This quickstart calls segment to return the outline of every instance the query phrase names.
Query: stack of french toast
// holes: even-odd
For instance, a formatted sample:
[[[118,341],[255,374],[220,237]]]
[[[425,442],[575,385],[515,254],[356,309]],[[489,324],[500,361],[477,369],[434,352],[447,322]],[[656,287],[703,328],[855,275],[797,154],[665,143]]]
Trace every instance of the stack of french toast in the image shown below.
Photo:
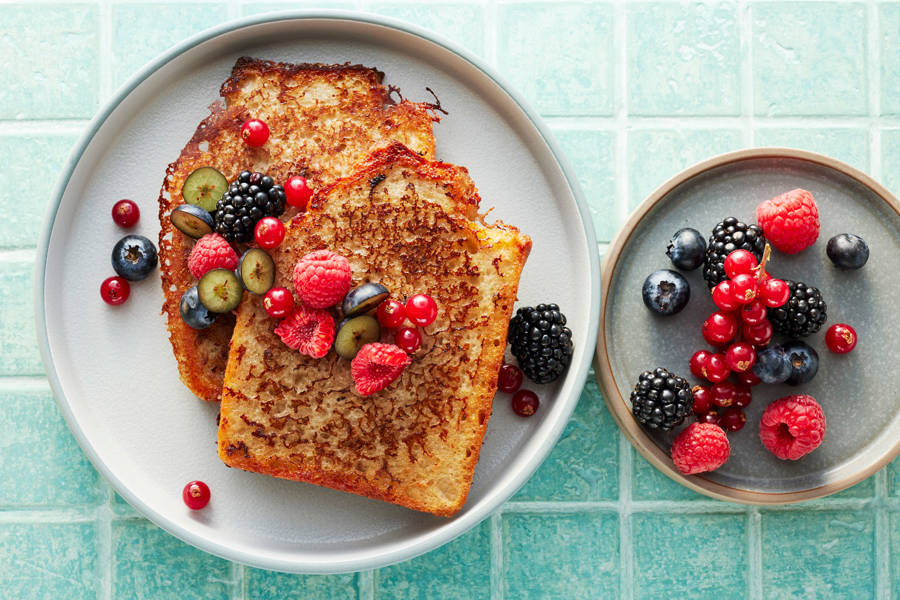
[[[215,103],[175,162],[169,166],[159,198],[161,272],[169,334],[182,381],[199,399],[221,402],[218,435],[219,457],[227,465],[262,474],[322,485],[444,516],[454,515],[465,504],[490,414],[521,272],[532,241],[511,225],[484,223],[477,190],[465,168],[436,161],[433,128],[436,105],[393,98],[377,70],[356,65],[290,64],[241,57],[220,90],[223,101]],[[354,384],[351,362],[333,349],[319,359],[292,348],[276,331],[280,321],[266,312],[262,297],[247,290],[235,311],[219,315],[210,326],[197,330],[182,319],[179,306],[185,292],[197,283],[187,264],[195,240],[172,226],[171,212],[186,202],[181,191],[189,175],[201,167],[214,167],[231,183],[244,171],[264,173],[277,183],[302,175],[314,193],[304,211],[289,207],[280,217],[286,227],[283,242],[268,251],[275,265],[275,285],[293,290],[296,263],[315,251],[328,250],[349,262],[352,289],[375,282],[400,302],[425,291],[439,307],[434,321],[421,329],[421,347],[409,355],[408,366],[385,388],[364,396]],[[241,125],[252,118],[265,122],[271,135],[256,148],[241,140]],[[394,334],[385,328],[376,342],[391,345]],[[336,323],[345,316],[332,308]]]

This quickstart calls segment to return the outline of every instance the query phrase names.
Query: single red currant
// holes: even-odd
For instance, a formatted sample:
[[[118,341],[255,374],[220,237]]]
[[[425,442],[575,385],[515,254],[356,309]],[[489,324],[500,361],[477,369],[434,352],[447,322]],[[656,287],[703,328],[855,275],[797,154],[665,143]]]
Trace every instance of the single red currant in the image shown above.
[[[288,204],[297,208],[302,211],[305,211],[314,192],[308,186],[308,181],[305,177],[299,176],[293,176],[287,180],[284,186],[285,195]]]
[[[692,410],[696,415],[701,415],[709,411],[712,407],[710,391],[709,387],[701,386],[693,386],[692,392],[693,396]]]
[[[431,324],[435,320],[438,310],[436,302],[429,296],[425,294],[416,294],[409,298],[405,308],[407,318],[416,325],[424,327]]]
[[[699,350],[692,355],[689,365],[691,373],[698,377],[705,377],[703,370],[707,360],[711,353],[705,350]]]
[[[750,404],[752,400],[752,392],[750,388],[743,385],[737,385],[733,403],[733,406],[740,408],[744,408]]]
[[[739,342],[730,346],[725,353],[726,363],[731,370],[735,372],[746,372],[755,364],[756,358],[756,353],[752,345],[746,342]]]
[[[785,281],[778,279],[770,278],[761,283],[759,293],[764,303],[767,307],[774,308],[780,307],[786,303],[790,296],[790,289]]]
[[[112,208],[112,218],[117,225],[123,228],[128,228],[132,227],[138,222],[140,215],[139,208],[136,203],[131,200],[123,199],[114,204]]]
[[[113,276],[106,279],[102,282],[100,290],[102,299],[108,304],[113,305],[119,305],[125,302],[128,298],[130,294],[130,285],[128,281],[123,278],[117,276]]]
[[[764,320],[767,316],[766,306],[758,299],[742,306],[740,311],[743,322],[753,325],[758,324]]]
[[[508,364],[503,364],[499,370],[498,381],[498,389],[503,392],[510,393],[515,393],[521,386],[523,379],[523,373],[516,365]]]
[[[263,307],[268,315],[275,318],[284,318],[294,309],[294,299],[291,293],[287,288],[281,287],[273,287],[264,294],[263,301]]]
[[[519,389],[513,396],[511,402],[514,412],[518,415],[524,417],[530,417],[538,410],[539,404],[538,396],[532,391],[524,389]]]
[[[758,290],[758,284],[755,276],[747,274],[737,274],[731,281],[731,287],[735,298],[741,304],[746,304],[751,302],[756,298]]]
[[[828,347],[832,352],[840,354],[848,353],[853,350],[857,343],[858,339],[857,333],[851,326],[842,323],[838,323],[831,326],[826,333],[826,343]]]
[[[272,249],[280,245],[285,236],[285,227],[281,220],[275,217],[264,217],[258,221],[254,231],[255,239],[256,243],[262,248],[267,249]]]
[[[709,356],[704,369],[704,376],[710,381],[715,383],[724,381],[730,373],[730,370],[727,365],[723,354],[716,353]]]
[[[727,256],[724,262],[724,268],[726,273],[729,278],[733,279],[740,274],[745,274],[754,275],[754,269],[758,266],[758,262],[755,256],[747,250],[740,249],[732,252]]]
[[[723,345],[732,340],[737,332],[738,324],[736,317],[731,313],[718,311],[709,316],[702,326],[702,333],[705,340],[712,345],[717,346]]]
[[[753,373],[752,369],[742,372],[738,372],[734,373],[735,378],[739,384],[747,387],[751,387],[759,384],[762,381]]]
[[[742,330],[742,334],[744,341],[748,342],[756,348],[767,346],[771,340],[774,330],[770,321],[767,318],[760,323],[755,325],[744,323]]]
[[[183,500],[188,507],[193,510],[198,510],[204,508],[209,502],[211,494],[208,486],[203,481],[191,481],[183,487]]]
[[[715,424],[719,424],[719,417],[718,412],[714,410],[710,410],[710,411],[698,417],[698,422],[704,423]]]
[[[740,305],[734,295],[730,280],[724,280],[717,285],[713,290],[712,294],[712,298],[717,307],[724,311],[732,311],[738,309]]]
[[[262,121],[258,119],[251,119],[243,123],[241,130],[241,136],[245,143],[252,147],[258,147],[263,145],[268,139],[270,132],[268,126]]]
[[[387,299],[379,305],[377,313],[378,321],[382,327],[390,329],[396,328],[403,324],[407,316],[405,310],[404,305],[397,301],[392,299]]]
[[[719,420],[719,425],[727,431],[737,431],[743,428],[746,422],[746,416],[743,410],[735,405],[723,411]]]
[[[736,386],[730,382],[726,381],[722,381],[712,385],[710,389],[710,397],[713,404],[718,407],[722,408],[727,407],[732,405],[734,401],[736,393]]]
[[[395,336],[395,344],[408,354],[412,354],[421,347],[422,339],[420,332],[415,328],[406,327],[398,330]]]

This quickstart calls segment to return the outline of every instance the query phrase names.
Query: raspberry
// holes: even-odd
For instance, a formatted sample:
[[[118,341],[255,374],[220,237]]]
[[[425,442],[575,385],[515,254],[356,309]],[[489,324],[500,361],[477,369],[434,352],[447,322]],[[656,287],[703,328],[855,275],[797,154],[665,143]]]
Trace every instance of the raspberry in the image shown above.
[[[766,237],[776,249],[789,254],[797,253],[813,244],[817,239],[820,227],[817,207],[811,193],[802,189],[795,189],[761,203],[757,208],[756,214],[757,220]]]
[[[331,307],[343,300],[350,288],[351,282],[351,272],[349,263],[347,259],[329,250],[319,250],[306,255],[297,262],[293,274],[293,281],[295,289],[302,302],[310,307],[319,309]]]
[[[400,348],[392,344],[376,343],[370,343],[364,345],[351,362],[351,373],[355,383],[357,392],[363,396],[368,396],[383,389],[400,376],[403,371],[411,362],[410,357]]]
[[[314,358],[322,358],[327,354],[335,338],[335,326],[333,318],[326,310],[312,309],[302,305],[297,305],[286,318],[281,321],[274,331],[281,339],[289,347]]]
[[[200,238],[195,244],[188,257],[188,267],[192,275],[198,280],[207,272],[216,268],[223,268],[234,271],[240,261],[236,252],[222,236],[216,233],[210,233]]]
[[[763,445],[780,459],[796,460],[816,449],[822,442],[825,436],[826,422],[822,408],[813,397],[806,395],[791,395],[777,400],[769,404],[762,415],[760,425],[760,437]]]
[[[674,463],[681,473],[688,475],[715,470],[723,465],[730,456],[730,445],[723,429],[717,425],[710,423],[693,422],[677,436],[672,444],[671,455]]]

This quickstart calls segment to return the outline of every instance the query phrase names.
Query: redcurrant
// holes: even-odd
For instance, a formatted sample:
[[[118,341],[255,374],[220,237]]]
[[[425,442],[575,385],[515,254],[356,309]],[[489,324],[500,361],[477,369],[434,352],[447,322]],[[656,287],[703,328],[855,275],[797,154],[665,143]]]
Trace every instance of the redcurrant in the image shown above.
[[[751,369],[744,372],[736,372],[734,375],[738,383],[742,385],[747,387],[751,387],[759,384],[761,381],[755,374]]]
[[[732,311],[738,309],[740,305],[734,295],[731,282],[728,280],[724,280],[717,285],[713,290],[712,294],[712,298],[717,307],[724,311]]]
[[[711,353],[705,350],[699,350],[692,355],[689,365],[691,373],[698,377],[704,377],[703,370],[707,360]]]
[[[422,342],[422,338],[420,333],[417,329],[408,327],[397,330],[395,337],[395,344],[408,354],[411,354],[418,350]]]
[[[732,252],[727,256],[724,262],[724,269],[728,277],[732,279],[739,274],[748,274],[753,275],[754,269],[758,266],[758,262],[755,256],[747,250],[741,249]]]
[[[743,322],[753,325],[758,324],[766,318],[767,312],[763,302],[758,299],[742,306],[740,311]]]
[[[710,382],[721,382],[725,380],[731,372],[727,365],[723,354],[716,353],[709,356],[704,369],[704,375]]]
[[[764,281],[760,286],[759,293],[764,303],[767,307],[774,308],[780,307],[786,303],[790,296],[790,289],[785,281],[778,279],[771,278]]]
[[[756,348],[767,346],[771,340],[774,331],[771,323],[767,318],[758,324],[753,325],[745,323],[742,329],[742,334],[744,341],[748,342]]]
[[[710,387],[710,399],[715,406],[722,408],[727,407],[732,405],[734,401],[736,393],[736,386],[730,382],[726,381],[715,383]]]
[[[717,346],[723,345],[732,340],[737,332],[738,324],[737,320],[732,313],[718,311],[709,316],[702,326],[702,333],[705,340],[712,345]]]
[[[306,210],[309,201],[313,194],[312,190],[308,187],[308,181],[305,177],[299,176],[293,176],[287,180],[284,186],[285,195],[288,204],[297,208],[302,211]]]
[[[406,305],[406,317],[414,324],[424,327],[431,324],[436,318],[438,309],[435,301],[429,296],[425,294],[416,294],[409,298]]]
[[[733,406],[740,408],[744,408],[750,404],[752,400],[752,392],[750,388],[744,385],[736,386],[736,391],[734,399]]]
[[[136,203],[131,200],[123,199],[114,204],[112,208],[112,218],[117,225],[123,228],[128,228],[132,227],[138,222],[140,215],[139,208]]]
[[[523,379],[523,374],[520,368],[515,365],[509,364],[503,364],[499,370],[498,381],[498,389],[503,392],[510,393],[515,393],[521,386]]]
[[[735,299],[741,304],[746,304],[753,301],[756,297],[758,290],[758,286],[756,277],[748,274],[737,274],[731,281],[731,286]]]
[[[276,318],[283,318],[287,316],[294,307],[294,299],[291,293],[287,288],[281,287],[273,287],[264,294],[263,301],[263,305],[264,309],[269,316]]]
[[[406,314],[404,305],[397,301],[392,299],[387,299],[379,305],[377,313],[378,321],[382,327],[390,329],[396,328],[403,324],[406,319]]]
[[[267,249],[271,249],[280,245],[285,236],[285,227],[281,220],[275,217],[264,217],[258,221],[254,231],[256,243],[262,248]]]
[[[719,424],[719,417],[718,412],[714,410],[710,410],[710,411],[698,417],[698,422],[704,423],[715,424]]]
[[[270,132],[268,126],[262,121],[258,119],[251,119],[243,123],[241,130],[241,136],[245,143],[252,147],[262,146],[268,139]]]
[[[721,415],[720,414],[719,424],[722,428],[728,431],[737,431],[743,428],[746,422],[746,416],[743,410],[735,405],[723,411]]]
[[[712,407],[710,391],[709,387],[701,386],[697,385],[692,389],[693,399],[692,410],[696,415],[701,415],[709,411]]]
[[[735,372],[746,372],[753,366],[756,360],[756,353],[752,345],[746,342],[739,342],[730,346],[725,353],[726,363],[731,370]]]
[[[826,343],[828,347],[832,352],[840,354],[848,353],[853,350],[857,343],[858,337],[856,332],[851,326],[842,323],[838,323],[831,326],[826,333]]]
[[[113,305],[119,305],[123,303],[128,299],[130,292],[130,283],[122,277],[114,276],[106,279],[102,282],[100,290],[102,299],[108,304]]]
[[[211,494],[208,486],[203,481],[191,481],[183,487],[183,500],[188,507],[193,510],[198,510],[204,508],[209,502]]]
[[[524,417],[530,417],[538,410],[539,404],[538,396],[532,391],[524,389],[519,389],[513,396],[511,402],[514,412],[518,415]]]

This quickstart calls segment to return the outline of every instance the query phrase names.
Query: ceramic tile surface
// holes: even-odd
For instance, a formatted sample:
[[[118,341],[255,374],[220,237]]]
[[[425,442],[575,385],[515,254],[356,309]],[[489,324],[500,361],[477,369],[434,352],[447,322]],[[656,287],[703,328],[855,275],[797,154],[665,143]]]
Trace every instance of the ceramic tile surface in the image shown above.
[[[234,18],[287,9],[352,9],[399,19],[433,30],[491,64],[544,117],[579,179],[603,254],[632,209],[665,180],[687,166],[722,152],[754,146],[791,146],[831,155],[873,176],[895,194],[900,193],[900,1],[732,1],[710,2],[550,0],[342,0],[338,2],[280,0],[73,0],[0,3],[0,140],[0,341],[0,505],[0,598],[292,600],[627,598],[771,599],[788,598],[900,599],[900,458],[852,488],[825,499],[768,510],[712,500],[676,483],[656,470],[621,436],[592,377],[585,382],[580,401],[559,442],[530,480],[493,515],[441,549],[383,569],[338,575],[298,575],[272,572],[225,561],[185,544],[144,519],[102,479],[79,448],[52,397],[35,338],[32,287],[43,216],[71,148],[102,105],[149,60],[200,31]]]

